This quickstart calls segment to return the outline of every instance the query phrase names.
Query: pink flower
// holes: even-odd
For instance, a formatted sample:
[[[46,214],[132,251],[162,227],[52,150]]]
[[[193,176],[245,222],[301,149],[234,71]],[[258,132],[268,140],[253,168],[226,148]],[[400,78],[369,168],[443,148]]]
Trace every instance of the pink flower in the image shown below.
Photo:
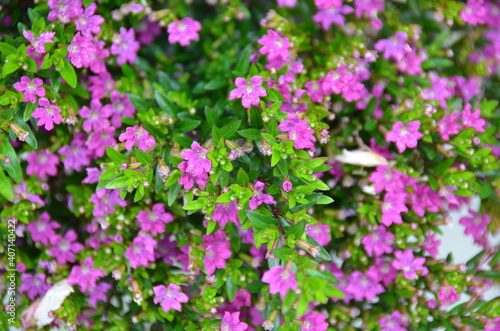
[[[180,291],[180,287],[178,285],[170,283],[168,288],[163,285],[154,286],[153,289],[155,296],[154,303],[157,304],[161,302],[161,306],[164,311],[167,312],[173,309],[178,311],[182,311],[181,303],[185,303],[189,301],[188,296]]]
[[[355,9],[355,13],[356,17],[361,18],[364,12],[368,18],[370,18],[374,17],[376,12],[378,11],[382,12],[385,8],[384,4],[384,0],[354,0]]]
[[[276,31],[269,29],[268,34],[259,39],[258,43],[263,46],[259,51],[263,56],[265,54],[269,63],[266,65],[266,69],[274,68],[278,70],[284,65],[291,62],[289,52],[290,42],[288,38],[282,36]]]
[[[137,218],[140,223],[141,231],[145,232],[150,231],[154,235],[160,234],[165,232],[165,224],[172,222],[174,218],[172,214],[165,212],[165,208],[163,204],[157,203],[153,205],[151,212],[145,210],[138,212]]]
[[[76,30],[81,32],[82,36],[90,36],[93,34],[98,35],[101,31],[101,26],[104,22],[104,18],[99,15],[94,15],[97,8],[97,4],[91,2],[85,10],[84,13],[75,20]]]
[[[67,169],[71,168],[77,171],[80,171],[82,167],[90,165],[91,160],[90,157],[90,153],[88,149],[85,145],[86,136],[81,133],[76,133],[70,145],[66,145],[59,149],[58,153],[66,156],[63,162],[65,168]]]
[[[240,309],[244,306],[249,307],[251,307],[251,296],[249,292],[245,289],[239,289],[236,293],[234,300],[232,303],[232,306],[239,310]]]
[[[486,121],[480,117],[481,113],[480,109],[475,109],[474,112],[471,112],[471,105],[467,104],[465,107],[461,117],[462,121],[464,127],[468,128],[472,127],[476,129],[477,132],[483,132],[485,131],[484,126],[486,125]]]
[[[87,132],[95,131],[99,132],[106,128],[110,126],[108,119],[112,116],[113,112],[112,108],[108,107],[102,107],[101,102],[97,99],[91,99],[91,108],[84,106],[78,113],[81,117],[86,119],[83,123],[82,128]]]
[[[179,164],[178,169],[183,173],[180,178],[179,180],[179,184],[183,186],[185,190],[189,190],[193,187],[195,182],[198,185],[205,187],[208,179],[209,177],[208,173],[200,173],[196,175],[194,175],[193,171],[189,172],[187,171],[189,164],[187,161],[184,161]]]
[[[436,74],[431,74],[430,78],[432,86],[423,90],[421,93],[421,97],[425,100],[432,100],[440,102],[439,106],[447,110],[447,105],[446,100],[452,97],[454,91],[453,82],[449,79],[444,77],[440,77]]]
[[[58,222],[50,220],[50,216],[47,212],[43,212],[40,216],[38,221],[32,221],[27,225],[27,229],[29,232],[33,241],[39,242],[45,246],[49,246],[49,239],[57,235],[54,230],[59,228],[62,226]]]
[[[444,305],[453,303],[457,301],[460,297],[457,293],[454,287],[450,286],[443,286],[438,294],[439,301],[440,299],[441,301],[441,305]]]
[[[247,330],[248,326],[249,325],[243,322],[240,322],[240,312],[236,312],[232,313],[226,311],[224,314],[220,330],[223,331],[243,331]]]
[[[488,232],[487,226],[490,222],[490,218],[488,214],[481,214],[476,212],[472,210],[469,210],[469,217],[464,216],[460,219],[459,223],[465,227],[465,234],[473,237],[475,243],[484,247],[485,248],[489,245]]]
[[[330,226],[319,223],[312,225],[307,225],[306,228],[306,233],[322,246],[324,246],[328,244],[331,240],[330,230]]]
[[[102,172],[100,169],[93,167],[88,167],[87,169],[86,167],[87,176],[86,178],[82,180],[82,183],[90,184],[97,183]]]
[[[342,6],[342,4],[343,0],[315,0],[314,2],[317,8],[325,10],[327,10],[333,7],[338,7]]]
[[[289,289],[293,290],[297,289],[298,284],[295,278],[296,272],[286,269],[280,265],[277,265],[272,268],[264,273],[262,278],[262,282],[270,284],[270,289],[269,294],[275,294],[280,293],[281,298],[285,297]]]
[[[488,15],[488,10],[484,3],[484,0],[468,0],[461,12],[461,16],[464,22],[468,23],[472,25],[484,24]]]
[[[288,7],[292,8],[296,5],[296,1],[298,0],[277,0],[277,5],[280,7]]]
[[[154,254],[157,243],[148,233],[143,236],[137,236],[133,241],[133,246],[126,248],[125,256],[128,260],[130,265],[133,269],[137,269],[138,266],[142,266],[147,267],[149,262],[154,262],[155,260]]]
[[[392,130],[388,132],[386,136],[386,140],[390,142],[395,142],[399,152],[400,153],[404,152],[408,148],[416,148],[418,139],[422,138],[424,135],[417,130],[420,128],[420,120],[409,122],[406,126],[400,121],[394,124]]]
[[[112,108],[112,115],[111,121],[112,125],[116,128],[120,128],[122,125],[120,118],[125,117],[134,117],[136,111],[134,107],[129,100],[129,97],[125,94],[121,95],[119,91],[113,90],[110,95],[111,104],[106,105],[103,107],[103,111],[106,108]]]
[[[397,270],[393,267],[391,263],[381,258],[376,258],[374,265],[370,266],[366,274],[382,283],[385,287],[389,286],[398,275]]]
[[[83,13],[83,6],[81,0],[49,0],[48,5],[51,10],[48,16],[48,20],[51,21],[60,20],[63,24],[67,24],[73,19],[80,17]]]
[[[284,180],[282,187],[284,191],[289,192],[292,190],[293,186],[291,182],[287,180],[285,182]]]
[[[325,331],[327,330],[329,325],[325,321],[327,317],[327,315],[321,313],[311,312],[306,314],[301,318],[304,322],[302,326],[301,331]]]
[[[424,207],[430,212],[438,212],[440,207],[446,203],[441,199],[439,192],[433,191],[428,185],[424,184],[417,184],[413,186],[413,194],[410,195],[409,198],[413,210],[418,216],[423,217],[425,213]]]
[[[90,76],[89,79],[91,85],[88,89],[92,94],[92,99],[101,99],[110,91],[114,88],[115,83],[113,79],[107,71],[103,71],[97,76]]]
[[[261,181],[256,181],[254,189],[253,196],[250,200],[249,203],[249,210],[253,210],[257,208],[259,206],[263,204],[277,204],[272,195],[267,194],[263,194],[262,192],[264,188],[264,183],[260,182]]]
[[[140,43],[135,40],[135,32],[134,28],[131,28],[127,31],[124,27],[120,27],[120,34],[115,34],[112,38],[112,44],[110,50],[112,55],[118,55],[117,62],[118,65],[121,65],[125,63],[133,64],[137,58],[137,53],[140,48]]]
[[[52,286],[48,284],[47,285],[46,281],[46,275],[40,273],[33,275],[24,272],[21,276],[21,284],[19,290],[20,293],[24,293],[27,292],[27,296],[32,300],[34,300],[36,296],[40,295],[41,296],[45,294],[47,290]]]
[[[24,97],[23,102],[27,102],[36,103],[38,97],[45,97],[45,88],[41,87],[43,85],[43,81],[39,78],[35,78],[32,80],[26,76],[22,76],[20,82],[18,82],[13,85],[15,89],[19,92],[23,92]]]
[[[227,233],[220,229],[213,235],[204,235],[203,238],[205,244],[200,245],[205,247],[205,256],[204,258],[205,268],[208,274],[211,275],[214,273],[216,268],[221,269],[226,268],[225,260],[231,257],[232,253],[230,249],[230,242],[225,239]]]
[[[441,135],[442,139],[446,141],[449,141],[450,137],[450,135],[454,135],[459,133],[462,127],[457,121],[460,115],[459,113],[454,113],[452,114],[443,116],[438,122],[438,130]]]
[[[496,331],[500,330],[500,317],[496,317],[498,318],[494,318],[487,322],[487,323],[485,326],[485,331]]]
[[[418,275],[417,274],[420,270],[420,275],[424,276],[428,273],[428,269],[424,266],[425,262],[425,258],[421,257],[414,258],[413,251],[410,249],[403,251],[396,251],[393,255],[397,258],[392,262],[392,266],[396,269],[402,271],[403,275],[406,279],[413,280],[417,279]]]
[[[150,136],[146,130],[136,125],[133,127],[128,127],[124,133],[120,134],[119,139],[120,143],[125,141],[125,148],[128,150],[132,149],[132,146],[137,142],[137,148],[145,152],[150,148],[155,146],[156,142],[153,136]]]
[[[93,217],[102,217],[115,212],[115,206],[117,205],[123,207],[127,206],[127,202],[121,199],[119,195],[119,191],[117,190],[102,189],[97,191],[91,196],[90,200],[93,204]]]
[[[383,58],[388,59],[392,58],[394,61],[398,62],[404,57],[405,53],[410,47],[407,43],[408,35],[404,32],[398,31],[389,39],[381,39],[375,43],[374,47],[376,51],[383,52]]]
[[[73,285],[78,284],[82,292],[86,293],[89,287],[96,287],[97,279],[105,276],[102,270],[93,268],[94,262],[92,257],[87,257],[82,265],[83,266],[73,266],[72,270],[68,278],[68,284]]]
[[[365,236],[361,241],[364,246],[365,250],[370,257],[375,256],[380,256],[386,253],[388,254],[392,253],[393,249],[392,246],[394,243],[395,236],[391,232],[387,232],[385,226],[379,226],[375,231]]]
[[[405,190],[405,186],[401,178],[401,173],[398,171],[390,168],[386,165],[378,165],[375,172],[371,174],[368,180],[373,183],[375,183],[375,192],[379,193],[385,190],[388,192],[396,192]]]
[[[405,202],[407,194],[404,192],[393,193],[391,192],[385,194],[383,203],[381,208],[382,212],[382,216],[381,221],[385,226],[389,226],[394,223],[397,224],[402,224],[401,212],[408,212]]]
[[[313,21],[316,23],[321,25],[324,31],[328,31],[333,23],[338,26],[345,26],[345,15],[353,13],[354,9],[349,6],[345,5],[338,8],[334,7],[329,7],[331,8],[325,10],[321,10],[313,16]]]
[[[439,247],[441,243],[441,241],[436,238],[436,234],[434,233],[427,233],[425,237],[425,240],[422,246],[422,247],[425,251],[429,253],[429,254],[432,258],[436,258],[438,255],[439,251]]]
[[[116,141],[114,137],[115,127],[108,127],[98,132],[94,132],[90,134],[87,143],[87,145],[90,151],[93,152],[93,157],[95,158],[102,157],[105,152],[105,147],[115,145]]]
[[[381,331],[404,331],[408,330],[403,326],[407,326],[410,324],[405,320],[408,318],[403,318],[403,317],[399,311],[394,311],[388,318],[386,317],[379,319],[379,323],[381,327]]]
[[[72,65],[78,68],[88,68],[96,58],[97,48],[93,41],[93,36],[82,36],[79,31],[72,40],[68,48],[68,57]]]
[[[46,130],[49,131],[53,129],[55,124],[61,124],[62,117],[60,113],[60,109],[56,106],[51,104],[48,99],[44,98],[40,98],[39,103],[40,107],[36,108],[34,112],[32,113],[32,117],[39,119],[37,123],[38,127],[44,125]]]
[[[169,34],[168,40],[170,44],[178,43],[184,47],[188,46],[192,41],[196,41],[200,38],[198,33],[201,29],[201,24],[197,21],[189,17],[187,17],[177,21],[171,22],[168,26],[167,30]]]
[[[247,108],[251,108],[252,105],[259,106],[260,97],[264,97],[268,95],[264,88],[260,87],[263,82],[263,78],[260,76],[253,76],[249,83],[246,79],[238,77],[235,81],[237,88],[232,90],[230,93],[229,100],[233,100],[238,98],[242,98],[242,103],[243,107]]]
[[[105,282],[101,282],[95,286],[89,286],[88,289],[89,298],[88,301],[91,306],[95,308],[97,308],[97,302],[100,301],[106,302],[108,301],[108,297],[106,296],[106,292],[111,289],[112,285],[109,283]]]
[[[207,173],[211,170],[212,166],[212,162],[207,156],[208,150],[199,145],[195,140],[191,145],[191,149],[187,149],[182,151],[180,155],[183,159],[187,161],[187,167],[184,172],[189,172],[195,175],[204,174],[202,173]]]
[[[33,33],[29,31],[23,29],[23,33],[24,37],[30,41],[34,51],[40,54],[46,54],[45,43],[53,43],[53,39],[55,35],[55,32],[45,32],[41,33],[39,37],[34,37]]]
[[[26,171],[27,175],[37,175],[39,179],[43,179],[45,175],[51,176],[55,176],[57,173],[57,166],[60,162],[58,157],[47,150],[42,148],[38,154],[35,152],[30,153],[27,158],[28,164]]]
[[[294,147],[298,149],[303,149],[310,148],[314,147],[314,143],[316,140],[314,136],[314,130],[309,128],[307,120],[301,120],[296,113],[287,113],[287,120],[282,121],[278,127],[279,131],[288,132],[288,136],[291,141],[294,141]]]
[[[228,203],[219,203],[215,206],[214,211],[212,215],[212,220],[217,222],[221,228],[225,227],[228,222],[231,222],[239,226],[239,221],[237,205],[237,201],[233,201]]]
[[[50,243],[54,246],[49,249],[49,255],[55,258],[59,264],[64,264],[67,262],[75,262],[74,255],[79,253],[84,247],[81,243],[77,242],[77,235],[74,230],[70,229],[65,233],[64,237],[57,235],[50,238]]]
[[[347,284],[348,284],[345,290],[348,295],[352,296],[355,301],[362,301],[365,299],[371,301],[379,294],[385,292],[385,290],[381,284],[380,284],[378,279],[374,277],[369,273],[364,274],[359,271],[355,271],[348,277]]]

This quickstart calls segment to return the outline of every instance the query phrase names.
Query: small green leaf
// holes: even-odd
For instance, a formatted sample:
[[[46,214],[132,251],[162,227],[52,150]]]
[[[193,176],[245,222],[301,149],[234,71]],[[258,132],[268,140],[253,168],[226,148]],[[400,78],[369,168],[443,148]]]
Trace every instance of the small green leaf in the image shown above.
[[[16,152],[10,143],[8,138],[5,135],[0,148],[0,154],[8,158],[10,162],[6,163],[1,161],[3,167],[14,181],[18,184],[22,184],[22,171],[18,157]]]
[[[269,216],[264,215],[253,211],[246,211],[246,214],[249,219],[257,228],[264,229],[268,228],[272,226],[277,226],[278,222],[278,220]]]
[[[16,48],[13,46],[5,42],[0,42],[0,52],[7,56],[8,55],[15,54],[16,52]]]
[[[286,232],[285,237],[290,237],[288,236],[294,235],[297,239],[301,237],[303,234],[304,233],[306,224],[305,221],[301,221],[293,226]]]
[[[168,198],[167,203],[168,201],[168,206],[171,206],[177,198],[178,194],[181,189],[181,184],[180,186],[177,182],[171,187],[170,188],[168,194]]]
[[[198,199],[193,201],[192,201],[185,205],[183,207],[184,210],[197,210],[202,209],[205,205],[206,199]]]
[[[142,164],[145,165],[149,165],[153,162],[153,158],[146,153],[141,150],[137,149],[135,152],[136,159]]]
[[[216,90],[228,84],[227,79],[223,79],[225,78],[219,76],[213,79],[205,85],[205,89],[208,90]]]
[[[14,61],[10,61],[3,64],[2,75],[7,75],[14,72],[20,68],[20,66],[18,62],[17,61],[13,62]]]
[[[320,250],[319,257],[325,260],[330,261],[331,261],[331,257],[329,253],[311,237],[308,235],[305,237],[307,238],[307,242],[316,246],[320,248]]]
[[[334,283],[338,283],[338,280],[331,272],[327,271],[321,271],[314,269],[307,269],[306,272],[306,274],[310,276],[319,278],[324,279],[330,282]]]
[[[321,194],[313,194],[305,197],[305,199],[309,202],[303,203],[302,203],[299,205],[295,206],[295,207],[290,209],[290,211],[292,214],[304,209],[308,208],[319,202],[323,195]]]
[[[5,175],[1,167],[0,170],[0,194],[10,201],[13,201],[14,197],[13,189],[12,184],[8,178]]]
[[[109,158],[113,161],[118,164],[122,164],[122,163],[126,162],[127,158],[126,156],[120,153],[111,147],[107,146],[106,147],[106,153]]]
[[[232,302],[233,302],[236,294],[237,288],[237,287],[232,280],[232,277],[228,277],[227,282],[226,280],[225,286],[229,301]]]
[[[212,233],[218,223],[216,221],[210,220],[207,225],[207,227],[206,234],[209,235]]]
[[[247,184],[249,182],[249,178],[247,172],[242,168],[241,167],[238,171],[237,176],[237,183],[242,186]]]
[[[249,45],[245,47],[245,48],[242,52],[235,68],[235,72],[238,76],[242,76],[246,75],[250,66],[251,45]]]
[[[237,131],[239,135],[240,135],[245,138],[253,140],[260,140],[261,138],[261,133],[259,130],[255,129],[245,129]]]
[[[185,133],[190,132],[197,128],[201,123],[201,121],[197,120],[184,120],[186,121],[181,121],[176,124],[177,131],[180,133]]]
[[[77,83],[77,78],[76,73],[73,67],[70,62],[66,59],[65,58],[61,60],[64,62],[64,67],[60,72],[61,77],[65,80],[68,85],[74,88],[76,87]]]
[[[222,132],[224,138],[227,139],[231,138],[236,132],[240,126],[241,124],[241,120],[239,120],[237,121],[232,123],[224,126],[221,128],[221,132]]]
[[[172,117],[175,117],[178,112],[178,108],[177,107],[164,93],[157,89],[154,93],[155,98],[157,102],[161,109],[165,111],[166,113]]]
[[[105,186],[106,189],[115,189],[119,188],[126,187],[128,186],[127,182],[128,182],[129,177],[125,176],[121,176],[113,180],[107,184]]]

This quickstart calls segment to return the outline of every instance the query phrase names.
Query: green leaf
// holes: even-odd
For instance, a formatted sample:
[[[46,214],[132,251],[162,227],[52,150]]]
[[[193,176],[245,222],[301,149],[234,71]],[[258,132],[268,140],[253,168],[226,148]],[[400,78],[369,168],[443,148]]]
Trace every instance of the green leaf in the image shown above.
[[[28,132],[28,136],[25,142],[33,148],[37,150],[38,146],[36,137],[27,123],[26,123],[18,116],[16,116],[13,121],[16,125],[17,125],[22,129]]]
[[[500,271],[488,271],[486,272],[485,272],[477,274],[477,276],[485,278],[490,278],[498,280],[500,280]]]
[[[434,173],[438,175],[444,174],[443,173],[447,170],[448,170],[455,161],[456,158],[452,157],[453,158],[449,158],[439,163],[434,169]]]
[[[210,235],[213,231],[218,223],[215,221],[212,220],[208,221],[206,233],[208,235]]]
[[[192,131],[196,128],[201,124],[201,121],[197,120],[184,120],[186,121],[181,121],[176,124],[177,131],[180,133],[186,133]]]
[[[153,164],[153,158],[143,151],[138,149],[135,152],[136,159],[142,164],[145,165],[150,165],[152,162]]]
[[[215,145],[217,145],[219,142],[223,137],[222,131],[218,128],[215,126],[213,126],[212,131],[212,137]]]
[[[237,64],[235,68],[235,72],[238,76],[242,76],[246,75],[250,66],[251,45],[247,45],[241,54]]]
[[[245,129],[237,131],[239,135],[243,136],[242,137],[256,141],[261,139],[261,133],[259,130],[255,129]]]
[[[66,58],[62,59],[64,63],[64,67],[60,72],[61,77],[65,80],[67,84],[74,88],[76,87],[77,83],[77,77],[74,69],[70,62],[66,59],[64,59]]]
[[[157,143],[162,140],[163,140],[165,135],[161,132],[158,128],[146,121],[143,121],[142,124],[144,129],[150,134],[154,137]]]
[[[227,79],[223,79],[225,78],[219,76],[213,79],[205,85],[205,89],[208,90],[215,90],[227,85]]]
[[[237,183],[242,186],[247,184],[248,182],[249,184],[249,178],[247,172],[242,168],[241,167],[238,171],[237,176]]]
[[[171,187],[170,188],[168,194],[168,198],[167,203],[168,201],[168,206],[171,206],[177,198],[179,192],[181,188],[181,184],[180,186],[177,182]]]
[[[3,64],[2,75],[7,75],[14,72],[20,68],[20,66],[18,62],[17,61],[13,62],[14,61],[10,61]]]
[[[106,189],[115,189],[125,187],[129,186],[128,185],[127,183],[129,179],[130,178],[126,176],[122,176],[113,180],[107,184],[105,186]]]
[[[35,111],[37,104],[35,103],[27,102],[26,105],[23,117],[24,122],[25,122],[31,119],[32,116],[31,116],[34,111]]]
[[[210,108],[211,107],[206,106],[204,110],[205,110],[205,116],[207,120],[209,126],[213,126],[217,124],[218,124],[219,116],[219,115],[218,111]]]
[[[118,164],[122,164],[122,163],[126,162],[127,158],[126,156],[120,153],[114,149],[108,146],[106,146],[106,153],[109,158],[113,161]]]
[[[239,120],[237,121],[232,123],[224,126],[221,129],[222,134],[225,139],[231,138],[232,135],[234,135],[240,126],[241,124],[241,120]]]
[[[307,269],[306,272],[307,275],[318,278],[324,279],[330,282],[334,283],[338,283],[338,279],[330,272],[325,270],[326,271],[321,271],[314,269]]]
[[[322,195],[320,200],[316,202],[318,203],[316,204],[329,204],[333,202],[334,202],[334,198],[333,200],[331,197],[324,195]]]
[[[226,280],[225,286],[229,301],[232,302],[233,302],[236,294],[237,288],[237,287],[232,280],[232,277],[228,277],[227,282]]]
[[[254,225],[258,228],[263,229],[278,225],[278,220],[272,217],[268,216],[252,211],[247,211],[245,212],[247,216],[252,223]]]
[[[29,67],[25,70],[27,71],[30,72],[34,72],[33,73],[38,71],[38,66],[35,60],[30,57],[26,57],[25,62],[25,64]]]
[[[198,199],[193,201],[192,201],[185,205],[183,207],[184,210],[197,210],[202,209],[205,205],[206,199]]]
[[[301,221],[293,226],[286,232],[285,237],[288,237],[292,235],[295,235],[295,238],[298,239],[302,236],[305,230],[306,223],[304,222],[306,221]]]
[[[10,161],[9,163],[1,162],[3,167],[14,181],[18,184],[22,184],[22,177],[23,177],[21,168],[19,160],[16,152],[10,143],[8,138],[5,135],[0,148],[0,154],[8,158]]]
[[[155,90],[154,95],[157,102],[161,109],[168,113],[171,117],[175,117],[178,112],[178,108],[177,107],[164,93],[159,90]]]
[[[313,194],[308,196],[307,196],[304,198],[308,201],[306,203],[302,203],[299,205],[295,206],[295,207],[290,209],[290,211],[292,214],[297,212],[303,209],[309,208],[311,206],[319,202],[323,195],[321,194]]]
[[[329,253],[311,237],[308,235],[306,236],[307,240],[305,240],[309,243],[314,245],[320,248],[320,250],[319,257],[320,257],[325,260],[330,261],[331,261],[331,257]]]
[[[129,92],[128,97],[133,106],[138,110],[146,111],[151,107],[150,103],[145,100],[144,99],[144,98],[134,94],[130,94]]]
[[[5,42],[0,42],[0,52],[7,56],[8,55],[15,54],[16,52],[16,48],[13,46]]]
[[[13,191],[12,184],[8,178],[5,175],[1,167],[0,169],[0,194],[10,201],[13,201],[14,197],[14,195]]]

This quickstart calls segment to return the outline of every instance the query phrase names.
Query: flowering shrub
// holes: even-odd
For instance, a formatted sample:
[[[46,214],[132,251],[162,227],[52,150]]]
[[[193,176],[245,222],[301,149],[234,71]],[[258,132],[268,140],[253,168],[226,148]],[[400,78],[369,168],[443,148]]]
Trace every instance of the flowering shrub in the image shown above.
[[[500,64],[500,6],[493,0],[442,1],[326,0],[276,0],[137,1],[42,0],[35,3],[11,1],[1,8],[0,43],[0,185],[2,254],[0,258],[2,309],[0,324],[25,328],[101,330],[440,330],[500,330],[500,299],[485,300],[483,295],[500,277],[500,251],[490,241],[500,228],[500,124],[498,79]],[[470,210],[458,223],[483,251],[464,264],[455,264],[452,256],[439,257],[440,235],[453,210]],[[14,294],[8,291],[8,271],[16,269],[19,286]],[[15,302],[14,318],[7,302]],[[480,199],[479,210],[471,205]],[[15,257],[8,252],[15,245]]]

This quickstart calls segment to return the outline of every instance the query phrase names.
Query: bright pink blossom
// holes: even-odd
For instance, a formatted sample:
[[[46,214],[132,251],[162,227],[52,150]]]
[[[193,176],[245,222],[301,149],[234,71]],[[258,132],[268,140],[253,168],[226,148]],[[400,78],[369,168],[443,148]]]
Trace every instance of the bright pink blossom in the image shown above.
[[[15,83],[13,86],[18,92],[23,92],[24,97],[23,102],[27,102],[36,103],[38,97],[45,97],[45,88],[41,87],[43,85],[43,81],[39,78],[34,78],[33,80],[26,76],[22,76],[20,82]]]
[[[438,297],[441,302],[441,305],[444,305],[453,303],[457,301],[460,297],[453,286],[443,286],[438,294]]]
[[[57,173],[57,166],[60,162],[58,157],[50,152],[46,149],[41,149],[38,154],[36,152],[32,152],[27,156],[28,165],[25,172],[29,175],[37,175],[39,179],[43,179],[45,175],[51,176],[55,176]]]
[[[48,99],[44,98],[39,98],[39,107],[32,113],[32,117],[38,119],[37,125],[40,126],[44,125],[45,128],[48,132],[54,128],[54,123],[60,125],[62,118],[59,107],[52,105]]]
[[[475,128],[477,132],[483,132],[485,131],[484,126],[486,125],[486,121],[480,117],[481,113],[481,109],[475,109],[472,113],[471,110],[471,105],[467,104],[464,109],[461,117],[463,125],[467,128],[471,127]]]
[[[298,149],[303,149],[310,148],[314,147],[314,143],[317,139],[313,135],[315,131],[308,126],[308,119],[301,120],[297,114],[293,113],[287,113],[287,119],[281,122],[278,127],[279,131],[288,132],[288,136],[291,141],[294,141],[294,147]]]
[[[55,35],[55,32],[45,32],[41,33],[39,37],[34,37],[33,33],[31,31],[23,30],[23,33],[24,37],[30,41],[34,51],[40,54],[44,54],[46,53],[45,44],[48,43],[53,43],[53,39]]]
[[[326,321],[327,315],[322,313],[310,312],[301,317],[301,318],[304,322],[302,326],[301,331],[325,331],[327,330],[329,325]]]
[[[236,312],[232,313],[226,311],[222,319],[222,322],[220,330],[223,331],[243,331],[247,330],[248,326],[249,325],[245,323],[240,321],[240,312]]]
[[[425,265],[425,257],[419,257],[415,258],[411,249],[407,249],[404,251],[396,251],[393,255],[397,258],[392,263],[392,265],[395,269],[400,270],[405,278],[410,280],[414,280],[418,278],[417,272],[419,272],[420,276],[425,276],[429,272]]]
[[[47,290],[52,286],[46,283],[46,275],[42,273],[38,273],[33,275],[26,273],[21,274],[21,284],[19,288],[19,293],[27,293],[28,298],[34,300],[36,296],[40,295],[41,296],[45,294]]]
[[[92,257],[87,257],[84,262],[81,266],[73,266],[72,270],[68,278],[68,284],[73,285],[79,285],[81,291],[85,293],[91,287],[95,288],[98,279],[105,276],[102,270],[93,268],[94,264],[94,261]]]
[[[83,13],[83,6],[82,1],[78,0],[49,0],[47,4],[51,10],[48,16],[48,20],[51,21],[60,20],[62,24],[67,24],[73,19],[80,17]]]
[[[79,31],[72,40],[68,48],[68,57],[72,65],[78,68],[88,68],[96,58],[97,48],[93,40],[93,36],[82,36]]]
[[[216,269],[222,269],[226,268],[225,260],[227,260],[232,254],[231,250],[229,249],[230,245],[229,241],[225,240],[226,234],[224,231],[219,229],[214,235],[204,235],[203,239],[205,243],[201,245],[205,248],[205,253],[204,260],[205,268],[208,274],[211,275],[215,272]]]
[[[228,222],[231,222],[235,224],[239,225],[239,221],[237,205],[237,201],[233,201],[228,203],[219,203],[215,206],[214,211],[212,215],[212,220],[217,222],[221,228],[225,227]]]
[[[264,97],[268,95],[264,88],[260,87],[263,82],[263,78],[260,76],[253,76],[249,82],[245,79],[240,77],[236,78],[235,83],[237,88],[233,89],[230,93],[229,100],[241,98],[243,107],[247,108],[251,108],[252,105],[259,106],[260,97]]]
[[[280,293],[281,298],[285,297],[289,289],[293,290],[297,289],[298,284],[295,278],[296,273],[292,270],[286,269],[280,265],[277,265],[272,268],[264,273],[262,278],[262,282],[270,284],[270,288],[269,293],[274,294]]]
[[[257,208],[259,206],[263,204],[277,204],[272,195],[268,194],[263,194],[262,192],[264,189],[264,183],[260,182],[261,181],[256,181],[253,193],[253,197],[250,199],[249,204],[249,210],[253,210]]]
[[[66,232],[64,236],[57,235],[50,238],[50,242],[52,246],[49,250],[49,255],[55,258],[59,264],[64,264],[68,262],[75,262],[74,255],[79,253],[84,247],[82,244],[77,241],[77,233],[71,229]]]
[[[112,117],[113,111],[110,107],[102,107],[101,102],[97,99],[92,99],[90,108],[86,106],[82,107],[78,113],[82,118],[86,119],[83,123],[82,127],[85,131],[90,133],[92,131],[100,132],[105,128],[109,127],[110,125],[108,118]]]
[[[95,12],[98,6],[94,3],[90,3],[86,9],[84,10],[83,15],[80,16],[75,20],[76,30],[81,32],[82,36],[90,36],[93,34],[98,35],[101,31],[101,26],[104,22],[104,18],[99,15],[95,15]]]
[[[135,38],[135,31],[133,27],[128,30],[127,31],[124,27],[120,27],[120,34],[115,34],[112,38],[112,44],[110,50],[112,55],[118,55],[117,62],[118,65],[121,65],[125,63],[133,64],[137,58],[137,53],[140,48],[140,44]]]
[[[419,139],[423,137],[423,134],[418,131],[420,127],[420,121],[416,120],[409,123],[405,126],[402,121],[395,123],[391,131],[386,134],[386,139],[387,141],[396,143],[399,153],[401,153],[405,151],[407,147],[410,148],[415,148]]]
[[[133,127],[128,127],[124,133],[120,134],[119,141],[124,142],[125,140],[125,148],[128,150],[132,149],[133,145],[137,142],[137,148],[145,152],[150,148],[155,146],[156,142],[153,136],[150,136],[148,132],[143,128],[136,125]]]
[[[160,203],[157,203],[152,206],[152,212],[144,210],[139,212],[136,218],[138,219],[140,223],[141,231],[145,232],[150,231],[154,235],[160,234],[165,232],[165,225],[173,221],[174,219],[173,215],[165,211],[164,205]]]
[[[168,288],[163,285],[154,286],[153,289],[155,296],[154,303],[157,304],[161,302],[161,306],[164,311],[167,312],[173,309],[173,310],[182,311],[181,303],[185,303],[189,301],[189,297],[185,294],[180,291],[180,286],[170,283]]]
[[[184,47],[188,46],[192,41],[197,41],[199,38],[199,32],[202,28],[201,23],[189,17],[187,17],[177,21],[171,22],[168,26],[167,30],[169,34],[168,40],[170,44],[178,43]]]
[[[132,246],[128,247],[125,253],[125,256],[129,262],[130,266],[134,269],[137,269],[138,266],[142,266],[147,267],[149,262],[155,262],[155,248],[157,247],[157,243],[148,233],[143,236],[139,235],[132,241]]]
[[[363,244],[368,256],[380,256],[384,254],[390,254],[393,250],[392,246],[394,243],[395,236],[391,232],[387,232],[385,226],[379,226],[375,231],[365,236],[361,241],[362,245]]]
[[[26,227],[30,234],[33,241],[38,242],[45,246],[49,246],[49,239],[57,235],[54,230],[60,228],[61,226],[57,221],[51,221],[50,216],[47,212],[43,212],[39,217],[39,220],[30,222]]]
[[[441,118],[438,122],[438,130],[441,135],[442,139],[449,142],[451,134],[452,135],[454,135],[459,133],[462,127],[457,121],[460,115],[459,113],[451,113],[453,114],[446,115]]]

